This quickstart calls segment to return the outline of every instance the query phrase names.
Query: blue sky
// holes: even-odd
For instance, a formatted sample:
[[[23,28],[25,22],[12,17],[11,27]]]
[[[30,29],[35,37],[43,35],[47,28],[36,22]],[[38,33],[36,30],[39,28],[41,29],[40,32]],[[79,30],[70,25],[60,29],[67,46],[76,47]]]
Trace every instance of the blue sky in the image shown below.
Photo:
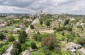
[[[55,14],[67,13],[72,14],[84,14],[85,16],[85,0],[0,0],[0,13],[35,13],[40,11],[41,10],[44,12]]]

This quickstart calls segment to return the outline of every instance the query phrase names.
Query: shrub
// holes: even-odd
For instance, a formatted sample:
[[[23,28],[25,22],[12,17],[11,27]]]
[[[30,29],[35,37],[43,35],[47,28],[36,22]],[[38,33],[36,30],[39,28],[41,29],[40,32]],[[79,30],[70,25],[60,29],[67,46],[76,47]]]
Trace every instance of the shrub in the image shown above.
[[[33,36],[36,41],[41,41],[42,40],[42,36],[44,35],[38,33],[36,34],[33,35]]]
[[[42,39],[42,46],[46,46],[49,47],[50,50],[54,49],[56,45],[57,41],[56,43],[56,38],[52,36],[50,37],[51,36],[47,37],[46,37]]]
[[[52,54],[48,47],[45,46],[43,49],[43,50],[45,54],[46,55],[52,55]]]
[[[64,25],[70,24],[69,23],[70,20],[68,19],[66,19],[64,23]]]
[[[32,25],[29,26],[31,27],[29,28],[34,29],[34,26]]]
[[[85,45],[85,38],[78,38],[77,41],[78,44]]]
[[[10,41],[11,42],[15,40],[15,38],[11,35],[10,34],[7,38],[9,42]]]
[[[41,19],[39,20],[41,25],[43,24],[43,20]]]
[[[2,33],[0,33],[0,40],[1,40],[5,39],[5,35]]]
[[[19,50],[16,48],[15,48],[11,50],[10,53],[12,55],[18,55],[19,54]]]
[[[66,31],[72,31],[72,26],[68,26],[66,29],[68,30]]]
[[[20,43],[24,43],[26,40],[27,39],[27,35],[25,31],[22,31],[18,34],[20,34],[18,39]]]
[[[36,43],[34,42],[31,43],[31,48],[33,49],[37,49]]]
[[[21,49],[21,44],[19,42],[15,41],[13,44],[13,48],[17,48],[19,51],[20,53]]]
[[[50,21],[49,20],[45,22],[45,24],[47,27],[50,26]]]
[[[22,51],[26,50],[26,45],[24,44],[23,43],[21,47]]]

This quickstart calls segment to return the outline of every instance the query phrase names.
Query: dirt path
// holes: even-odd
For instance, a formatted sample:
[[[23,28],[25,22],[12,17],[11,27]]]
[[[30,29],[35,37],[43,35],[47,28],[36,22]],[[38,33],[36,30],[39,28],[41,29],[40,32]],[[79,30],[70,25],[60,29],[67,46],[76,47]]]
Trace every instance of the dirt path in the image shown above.
[[[5,52],[5,53],[1,55],[11,55],[10,52],[12,48],[13,50],[13,43]]]

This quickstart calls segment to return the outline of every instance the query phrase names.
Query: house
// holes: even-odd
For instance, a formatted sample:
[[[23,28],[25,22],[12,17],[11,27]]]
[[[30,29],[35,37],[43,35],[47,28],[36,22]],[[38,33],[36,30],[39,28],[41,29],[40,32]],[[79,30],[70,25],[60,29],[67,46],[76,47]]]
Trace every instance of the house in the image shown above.
[[[25,25],[24,24],[20,24],[19,27],[20,28],[25,28]]]
[[[21,55],[32,55],[30,51],[29,50],[25,50],[24,53],[23,51]]]
[[[13,32],[17,32],[22,29],[20,28],[15,28],[13,31]]]
[[[38,32],[43,33],[54,33],[54,30],[41,30]]]
[[[65,48],[70,51],[73,52],[74,52],[78,49],[81,48],[81,45],[73,43],[74,42],[70,42],[66,44]]]
[[[85,55],[85,48],[81,48],[80,50],[79,48],[79,52],[83,55]]]

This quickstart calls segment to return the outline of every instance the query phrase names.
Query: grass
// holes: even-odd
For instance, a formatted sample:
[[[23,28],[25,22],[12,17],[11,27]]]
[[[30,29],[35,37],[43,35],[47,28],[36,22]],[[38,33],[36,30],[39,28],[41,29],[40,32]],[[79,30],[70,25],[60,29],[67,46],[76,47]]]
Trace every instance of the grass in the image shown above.
[[[13,26],[7,26],[5,27],[0,29],[1,30],[12,30],[16,28]]]
[[[4,53],[8,47],[12,44],[10,41],[9,43],[5,45],[0,48],[0,54]]]
[[[59,40],[63,40],[67,37],[66,36],[62,36],[61,33],[56,33],[56,38]]]
[[[61,51],[62,55],[71,55],[69,51]]]
[[[26,45],[28,49],[31,47],[31,43],[34,42],[36,43],[37,47],[41,47],[41,43],[37,41],[36,41],[33,39],[27,39],[29,40],[25,42]]]

